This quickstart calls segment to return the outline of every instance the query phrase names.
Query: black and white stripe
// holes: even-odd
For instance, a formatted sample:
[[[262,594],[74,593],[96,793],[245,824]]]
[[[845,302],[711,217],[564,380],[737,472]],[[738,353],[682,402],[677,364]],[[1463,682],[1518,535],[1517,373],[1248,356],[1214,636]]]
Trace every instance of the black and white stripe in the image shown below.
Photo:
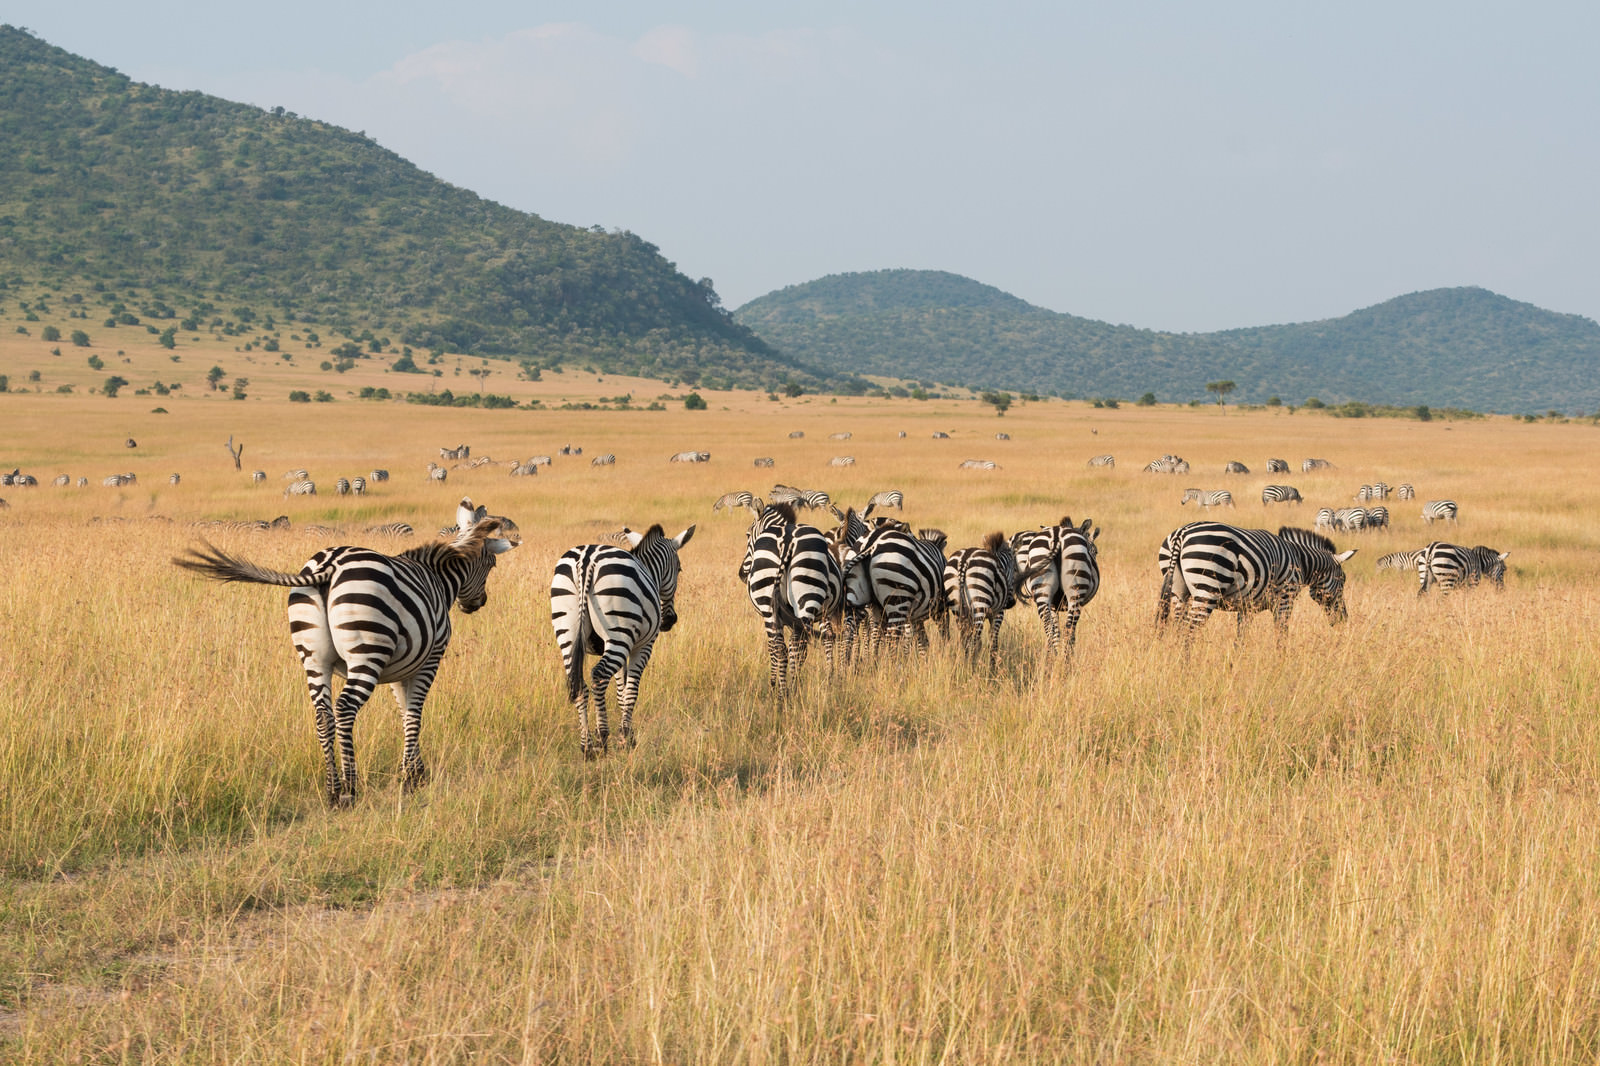
[[[757,468],[771,468],[775,467],[775,460],[771,457],[758,457],[753,460],[753,466]]]
[[[981,646],[983,626],[987,623],[990,637],[989,666],[991,673],[996,669],[1000,637],[1005,611],[1014,605],[1017,579],[1017,561],[1015,552],[1002,533],[994,532],[987,536],[982,547],[970,547],[958,551],[945,562],[943,584],[947,610],[954,617],[962,646],[968,657],[976,661]]]
[[[1285,459],[1279,458],[1269,458],[1267,461],[1267,473],[1289,473],[1289,464]]]
[[[621,675],[618,705],[621,712],[621,737],[629,747],[635,746],[632,719],[640,682],[658,635],[677,624],[675,597],[680,569],[679,551],[690,541],[696,528],[692,525],[672,539],[665,536],[660,525],[653,525],[644,534],[623,530],[627,550],[610,544],[588,544],[571,548],[558,559],[551,585],[551,619],[565,667],[568,694],[578,713],[580,748],[586,759],[608,750],[607,690],[612,678]],[[598,656],[587,683],[584,674],[586,653]],[[593,737],[588,726],[591,695],[595,706]]]
[[[712,508],[714,513],[726,508],[746,508],[754,514],[759,515],[764,505],[760,498],[747,491],[726,493],[715,501]]]
[[[369,481],[375,483],[388,482],[390,475],[387,469],[378,468],[369,472],[368,477]]]
[[[284,490],[283,495],[288,496],[317,495],[315,482],[308,479],[292,481]]]
[[[1187,474],[1190,470],[1190,464],[1185,460],[1175,455],[1168,454],[1149,463],[1144,468],[1145,472],[1176,474]]]
[[[837,456],[830,459],[829,467],[846,467],[855,465],[856,461],[855,456]]]
[[[107,487],[124,487],[138,483],[136,474],[130,473],[117,474],[109,475],[103,480],[102,484]]]
[[[1093,457],[1087,461],[1087,465],[1092,468],[1097,467],[1114,468],[1115,464],[1115,459],[1113,454],[1103,454]]]
[[[538,465],[531,462],[520,462],[514,461],[509,471],[510,476],[517,477],[536,476],[538,472]]]
[[[596,456],[591,459],[591,466],[608,466],[615,465],[616,461],[616,456],[611,453],[606,453],[601,455]]]
[[[335,494],[339,496],[349,495],[352,491],[351,481],[348,478],[340,477],[335,480],[334,487]]]
[[[1376,561],[1376,569],[1381,570],[1391,569],[1407,572],[1416,570],[1418,560],[1426,555],[1426,548],[1412,551],[1404,551],[1388,553],[1379,557]]]
[[[431,461],[427,465],[427,476],[429,480],[441,483],[446,482],[449,470]]]
[[[1416,499],[1416,491],[1413,485],[1406,483],[1397,486],[1396,493],[1397,498],[1403,500]]]
[[[1366,509],[1363,525],[1366,529],[1388,528],[1390,522],[1390,512],[1385,506],[1374,506]]]
[[[1246,616],[1251,611],[1271,610],[1280,633],[1285,630],[1298,591],[1305,586],[1335,625],[1346,617],[1343,595],[1345,576],[1341,564],[1355,554],[1355,549],[1336,554],[1332,542],[1312,531],[1283,527],[1275,534],[1265,530],[1239,528],[1218,523],[1196,522],[1171,532],[1158,550],[1158,565],[1162,572],[1162,586],[1157,612],[1157,624],[1164,624],[1175,609],[1185,620],[1187,633],[1193,634],[1217,608],[1238,612],[1238,631],[1242,634]]]
[[[863,512],[863,516],[869,516],[875,508],[892,508],[903,511],[904,496],[900,490],[887,490],[876,493],[869,499]]]
[[[1010,540],[1017,557],[1019,590],[1026,592],[1036,608],[1047,636],[1047,652],[1053,659],[1065,634],[1065,650],[1070,654],[1075,644],[1076,630],[1082,611],[1096,595],[1100,582],[1097,554],[1097,541],[1101,531],[1088,519],[1075,526],[1069,517],[1064,517],[1059,525],[1016,533]],[[1064,625],[1058,615],[1065,611]]]
[[[855,549],[847,563],[846,580],[847,601],[851,607],[862,608],[881,619],[881,636],[896,644],[913,638],[920,652],[928,649],[928,640],[924,626],[928,619],[942,620],[946,614],[943,587],[944,556],[942,538],[930,540],[913,533],[907,523],[880,517]]]
[[[1416,562],[1420,585],[1418,595],[1423,595],[1435,584],[1444,596],[1457,589],[1474,588],[1486,577],[1498,588],[1503,589],[1508,552],[1499,552],[1487,546],[1468,547],[1442,542],[1432,542],[1424,548]]]
[[[454,448],[439,448],[439,457],[446,461],[465,460],[470,458],[471,449],[467,444],[461,444]]]
[[[437,542],[390,556],[363,547],[339,546],[316,553],[297,574],[272,571],[230,556],[208,544],[172,561],[211,578],[291,587],[288,606],[291,633],[315,710],[318,738],[324,754],[325,790],[329,804],[348,805],[355,799],[357,784],[353,732],[356,716],[378,684],[391,684],[402,709],[405,739],[403,761],[404,787],[408,792],[427,781],[419,744],[423,705],[451,636],[450,609],[454,602],[467,614],[480,609],[487,600],[486,582],[498,556],[516,545],[501,537],[498,520],[478,520],[469,500],[462,501],[457,515],[465,531],[453,540]],[[332,698],[335,674],[347,678],[335,704]]]
[[[1288,502],[1300,503],[1304,500],[1296,487],[1285,485],[1269,485],[1262,488],[1262,500],[1263,506],[1271,504]]]
[[[364,496],[367,488],[367,480],[359,475],[351,479],[351,490],[354,495],[359,496]]]
[[[1381,481],[1370,485],[1361,485],[1355,497],[1358,502],[1366,502],[1374,500],[1384,501],[1393,490],[1385,483]]]
[[[1422,509],[1421,516],[1425,523],[1431,525],[1433,521],[1438,520],[1448,521],[1453,523],[1457,521],[1458,513],[1457,503],[1453,500],[1430,500],[1425,503]]]
[[[1180,505],[1184,505],[1190,502],[1196,502],[1200,507],[1223,506],[1231,507],[1235,506],[1231,492],[1225,490],[1205,491],[1195,488],[1185,489]]]
[[[763,509],[747,534],[747,549],[740,568],[751,602],[763,619],[769,656],[769,681],[781,696],[787,692],[789,673],[802,667],[812,629],[820,630],[830,671],[834,664],[835,631],[831,623],[843,604],[843,571],[827,536],[815,527],[800,523],[791,504],[774,504]]]

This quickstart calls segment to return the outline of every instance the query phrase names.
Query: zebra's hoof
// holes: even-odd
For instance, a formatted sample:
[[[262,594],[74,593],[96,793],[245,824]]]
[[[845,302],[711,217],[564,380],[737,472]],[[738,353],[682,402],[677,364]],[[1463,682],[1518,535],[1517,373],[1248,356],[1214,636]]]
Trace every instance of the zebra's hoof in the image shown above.
[[[637,745],[636,737],[633,731],[631,728],[624,728],[621,735],[628,749],[634,749]]]
[[[355,794],[352,792],[342,792],[335,798],[333,806],[337,809],[349,809],[353,807],[355,800]]]
[[[407,772],[403,780],[403,793],[408,794],[418,790],[428,784],[430,775],[426,766],[420,763]]]

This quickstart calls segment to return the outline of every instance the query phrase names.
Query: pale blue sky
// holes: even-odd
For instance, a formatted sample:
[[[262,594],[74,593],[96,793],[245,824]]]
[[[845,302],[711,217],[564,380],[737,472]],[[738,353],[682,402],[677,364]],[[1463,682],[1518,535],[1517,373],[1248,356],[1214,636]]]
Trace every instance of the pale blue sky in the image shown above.
[[[1151,328],[1205,330],[1331,317],[1421,288],[1474,284],[1550,309],[1600,318],[1600,61],[1600,4],[1540,3],[1022,3],[953,6],[918,3],[308,3],[233,5],[172,0],[120,3],[5,0],[0,19],[143,81],[277,107],[363,131],[440,178],[552,220],[636,231],[693,277],[712,276],[727,306],[829,273],[896,267],[944,269],[972,277],[1054,310]]]

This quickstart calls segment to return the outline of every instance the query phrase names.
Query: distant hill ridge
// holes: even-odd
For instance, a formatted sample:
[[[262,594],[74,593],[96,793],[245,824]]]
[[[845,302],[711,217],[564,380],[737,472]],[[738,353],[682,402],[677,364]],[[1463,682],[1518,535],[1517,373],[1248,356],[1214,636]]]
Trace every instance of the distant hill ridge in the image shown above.
[[[589,360],[606,370],[711,384],[775,385],[790,380],[816,387],[827,377],[773,349],[723,311],[708,279],[691,281],[638,235],[561,225],[493,203],[435,178],[364,136],[278,109],[267,111],[194,92],[175,92],[140,83],[8,26],[0,26],[0,278],[138,289],[184,311],[203,300],[224,308],[240,303],[350,330],[372,330],[408,344],[484,354]]]
[[[1235,380],[1234,400],[1259,403],[1275,395],[1292,404],[1313,396],[1329,404],[1347,400],[1508,412],[1594,412],[1600,405],[1600,326],[1583,316],[1555,313],[1472,286],[1411,293],[1336,319],[1197,334],[1179,334],[1120,326],[1046,310],[976,281],[942,271],[886,270],[836,275],[770,293],[739,308],[734,317],[777,346],[808,363],[871,374],[1083,397],[1133,399],[1151,391],[1164,402],[1206,398],[1208,381]]]

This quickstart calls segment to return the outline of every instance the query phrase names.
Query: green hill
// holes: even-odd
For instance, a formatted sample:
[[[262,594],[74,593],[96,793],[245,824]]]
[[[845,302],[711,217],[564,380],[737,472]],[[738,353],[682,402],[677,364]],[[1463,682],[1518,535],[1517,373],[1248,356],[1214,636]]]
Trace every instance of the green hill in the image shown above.
[[[1331,320],[1199,334],[1174,334],[1113,325],[1038,308],[991,287],[945,272],[891,270],[832,276],[765,295],[738,309],[734,317],[786,352],[817,366],[904,378],[1083,397],[1135,398],[1149,391],[1165,402],[1207,397],[1206,382],[1234,380],[1237,400],[1260,403],[1275,395],[1295,404],[1311,396],[1330,403],[1348,400],[1507,412],[1591,412],[1600,407],[1600,326],[1585,317],[1550,312],[1475,287],[1413,293]]]
[[[710,282],[687,279],[647,241],[631,233],[569,227],[498,205],[436,179],[362,135],[276,109],[270,112],[193,92],[175,92],[145,85],[9,27],[0,27],[0,277],[12,291],[38,285],[108,289],[148,315],[208,320],[238,306],[292,321],[319,323],[352,338],[546,361],[582,359],[606,370],[696,382],[773,386],[789,379],[815,387],[826,375],[786,358],[724,312]]]

